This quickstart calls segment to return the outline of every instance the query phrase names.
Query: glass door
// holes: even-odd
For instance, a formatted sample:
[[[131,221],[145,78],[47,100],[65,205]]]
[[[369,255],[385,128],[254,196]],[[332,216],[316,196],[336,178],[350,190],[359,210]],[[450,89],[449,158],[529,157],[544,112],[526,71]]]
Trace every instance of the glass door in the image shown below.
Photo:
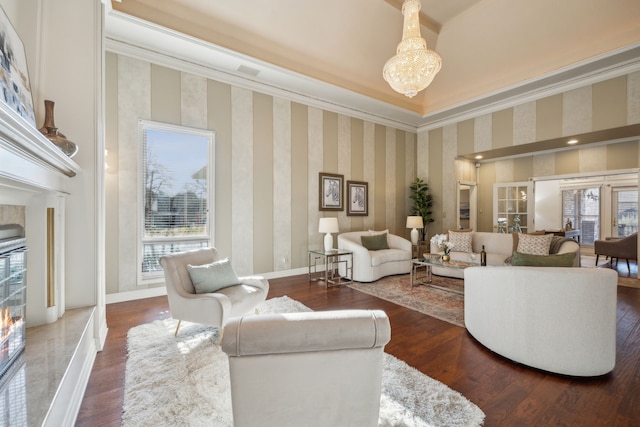
[[[494,231],[503,233],[516,232],[528,233],[533,230],[534,226],[533,201],[533,186],[532,182],[513,182],[515,183],[494,184],[494,207],[493,211],[494,219]]]
[[[615,237],[626,237],[638,231],[638,193],[637,188],[621,187],[614,187],[612,190],[612,235]]]

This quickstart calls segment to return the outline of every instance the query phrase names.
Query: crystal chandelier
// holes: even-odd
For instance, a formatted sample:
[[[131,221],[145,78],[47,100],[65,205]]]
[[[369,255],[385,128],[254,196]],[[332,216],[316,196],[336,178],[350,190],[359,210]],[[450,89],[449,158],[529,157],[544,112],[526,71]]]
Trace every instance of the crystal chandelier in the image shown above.
[[[383,69],[383,77],[394,90],[410,98],[414,97],[417,93],[427,87],[441,68],[441,57],[434,51],[427,49],[426,40],[420,35],[419,12],[421,5],[419,0],[405,0],[402,7],[402,12],[404,16],[404,21],[402,41],[398,45],[396,55],[387,61]]]

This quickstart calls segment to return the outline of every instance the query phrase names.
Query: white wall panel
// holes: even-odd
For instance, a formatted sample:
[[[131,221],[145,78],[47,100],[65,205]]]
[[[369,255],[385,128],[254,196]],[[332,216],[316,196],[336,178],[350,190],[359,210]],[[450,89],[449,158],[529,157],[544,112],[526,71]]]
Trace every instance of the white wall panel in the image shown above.
[[[395,129],[390,128],[386,128],[386,162],[385,166],[386,174],[385,198],[386,202],[385,204],[386,220],[387,227],[392,227],[396,222],[396,211],[395,213],[396,195],[396,133]]]
[[[363,166],[363,181],[368,183],[368,196],[369,194],[368,207],[369,215],[364,217],[363,226],[365,230],[374,229],[375,217],[374,203],[372,197],[375,193],[375,148],[374,141],[375,125],[371,122],[365,121],[363,125],[363,147],[364,151]]]
[[[627,125],[630,125],[640,123],[640,71],[638,72],[632,73],[627,76]]]
[[[308,181],[309,231],[309,248],[320,249],[323,245],[323,236],[318,232],[319,218],[322,216],[319,210],[319,174],[323,169],[323,111],[316,108],[310,107],[308,110],[308,167]]]
[[[201,129],[206,129],[207,125],[207,83],[206,78],[187,73],[181,73],[181,121],[182,125]]]
[[[514,119],[513,128],[513,141],[514,145],[517,145],[535,142],[536,138],[536,102],[530,102],[513,107],[513,121]]]
[[[562,135],[573,135],[592,131],[592,86],[590,85],[563,93],[563,112]]]
[[[274,163],[273,167],[274,181],[273,201],[274,211],[273,219],[274,223],[274,234],[273,238],[274,244],[273,252],[274,256],[273,264],[275,270],[285,270],[291,268],[291,198],[291,102],[280,98],[273,98],[273,127]]]
[[[119,257],[119,290],[124,291],[135,290],[137,286],[138,268],[137,259],[139,228],[139,217],[138,188],[140,184],[139,170],[140,150],[138,127],[138,119],[149,119],[151,114],[151,72],[149,63],[121,55],[118,59],[118,161],[119,228],[118,232],[120,244]]]
[[[231,202],[232,208],[232,258],[234,266],[240,276],[253,273],[253,141],[253,92],[233,86],[231,90],[232,130],[232,198]]]
[[[351,168],[351,160],[352,156],[351,149],[351,118],[345,115],[339,114],[338,119],[338,174],[344,175],[344,210],[338,213],[339,230],[351,230],[351,217],[347,216],[346,212],[348,200],[346,181],[352,179]],[[337,247],[335,237],[334,239],[334,247]]]
[[[479,117],[474,120],[474,152],[486,151],[492,149],[492,115],[485,115]]]

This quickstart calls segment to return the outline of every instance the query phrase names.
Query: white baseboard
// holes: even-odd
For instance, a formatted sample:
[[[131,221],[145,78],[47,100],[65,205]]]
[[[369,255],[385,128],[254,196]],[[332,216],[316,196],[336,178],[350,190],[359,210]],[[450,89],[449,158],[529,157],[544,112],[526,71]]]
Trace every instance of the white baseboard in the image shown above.
[[[106,304],[116,303],[160,296],[166,295],[166,288],[163,286],[143,289],[109,294],[106,295]],[[297,275],[306,274],[308,273],[308,267],[303,267],[301,268],[293,269],[259,274],[259,276],[265,277],[267,279],[272,279]]]

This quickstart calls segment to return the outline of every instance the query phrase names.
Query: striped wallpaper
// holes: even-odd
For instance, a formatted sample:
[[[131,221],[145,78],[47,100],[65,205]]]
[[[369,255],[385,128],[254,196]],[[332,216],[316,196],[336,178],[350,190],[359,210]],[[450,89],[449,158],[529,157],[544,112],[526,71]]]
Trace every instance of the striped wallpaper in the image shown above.
[[[565,175],[638,168],[640,164],[638,157],[640,140],[636,140],[551,153],[538,154],[484,163],[477,170],[471,161],[456,160],[456,156],[477,152],[640,123],[640,71],[576,89],[443,127],[419,133],[417,140],[418,165],[427,165],[425,169],[418,166],[418,176],[427,176],[434,199],[434,217],[436,221],[430,228],[430,235],[456,227],[456,183],[460,180],[478,181],[479,204],[478,231],[493,231],[493,213],[492,192],[494,183],[524,181],[534,177]],[[467,163],[461,166],[451,167],[456,164]]]
[[[138,219],[136,211],[139,167],[138,120],[143,119],[215,130],[215,245],[223,256],[230,256],[239,275],[300,269],[307,266],[307,249],[322,247],[322,236],[317,232],[319,217],[338,216],[340,231],[388,228],[391,232],[408,237],[405,221],[410,207],[408,187],[415,178],[417,170],[416,134],[255,92],[153,64],[126,56],[106,53],[106,144],[108,152],[107,203],[107,294],[141,289],[136,282]],[[338,213],[319,212],[318,177],[320,172],[342,174],[346,180],[366,181],[369,186],[369,215],[364,217],[346,216],[346,210]]]

